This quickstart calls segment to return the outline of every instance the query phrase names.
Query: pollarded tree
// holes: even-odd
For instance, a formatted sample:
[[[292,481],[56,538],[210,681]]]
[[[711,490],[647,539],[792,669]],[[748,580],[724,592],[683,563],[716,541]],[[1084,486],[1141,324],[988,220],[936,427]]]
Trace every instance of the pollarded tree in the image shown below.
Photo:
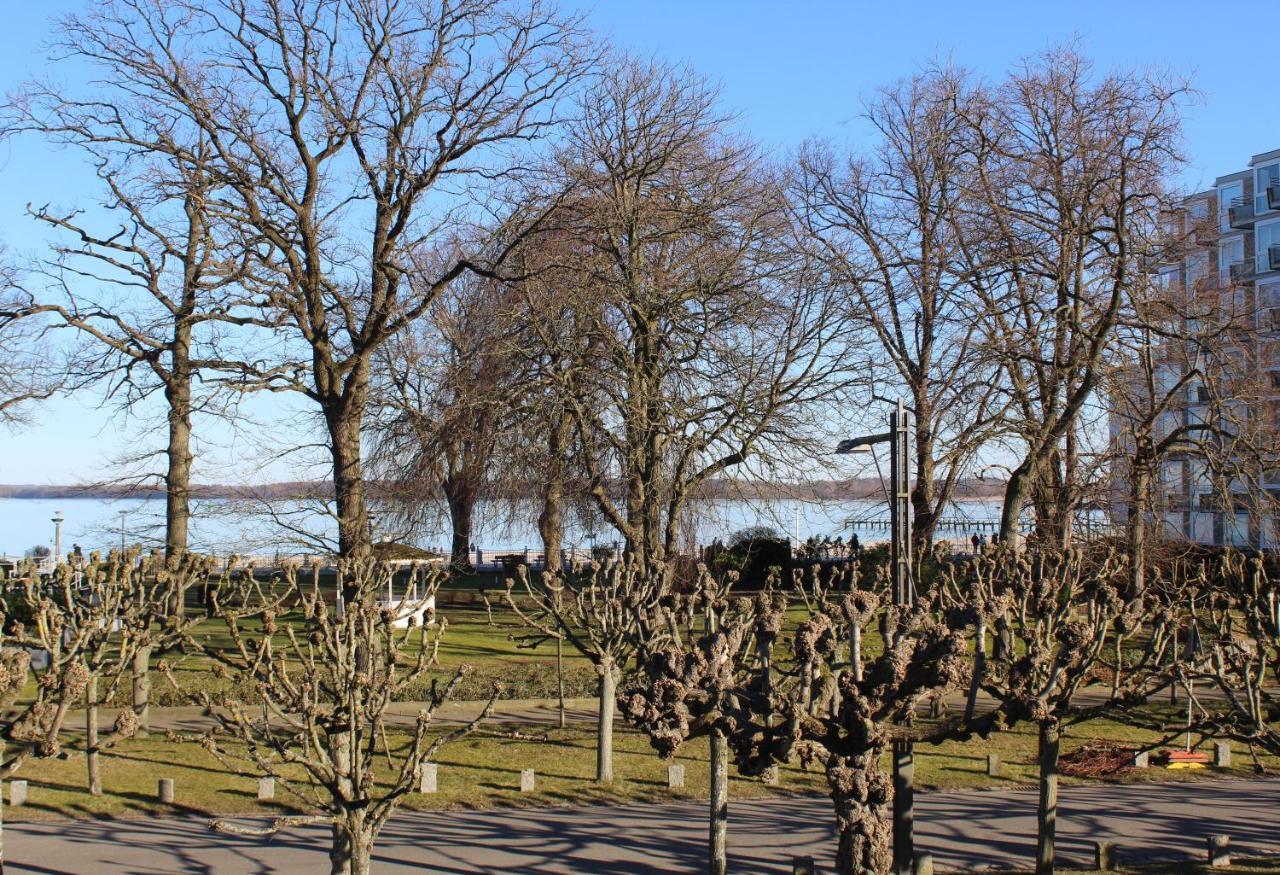
[[[606,783],[613,781],[612,733],[616,710],[617,688],[624,666],[640,651],[654,648],[669,634],[661,601],[668,588],[661,568],[644,568],[630,559],[602,564],[577,565],[558,574],[547,571],[534,575],[521,565],[515,579],[507,578],[504,599],[521,623],[548,639],[566,642],[592,663],[599,678],[596,781]]]
[[[214,662],[216,672],[233,680],[229,692],[199,695],[219,729],[200,738],[206,747],[232,769],[273,777],[309,811],[301,815],[280,817],[260,830],[218,820],[213,827],[231,832],[267,836],[287,827],[307,823],[329,823],[332,832],[331,871],[336,875],[366,875],[377,836],[407,794],[416,791],[423,766],[446,744],[473,731],[492,711],[493,697],[473,722],[432,735],[434,711],[449,697],[468,669],[465,665],[445,685],[435,684],[412,726],[402,732],[389,724],[391,702],[403,699],[428,674],[443,628],[428,605],[441,579],[415,568],[398,581],[394,567],[366,559],[343,561],[338,572],[348,598],[335,604],[321,587],[318,567],[304,579],[293,566],[280,581],[263,582],[250,573],[239,579],[224,579],[213,591],[213,614],[223,623],[231,645],[216,645],[194,635],[188,639]],[[227,736],[238,746],[222,744]]]
[[[1131,635],[1155,596],[1125,601],[1128,558],[1111,551],[1092,557],[1081,550],[1019,552],[1012,546],[985,553],[965,565],[943,588],[957,593],[980,629],[997,628],[998,644],[987,656],[984,641],[976,642],[972,696],[979,689],[995,700],[992,709],[975,715],[969,706],[962,732],[1004,730],[1021,721],[1034,722],[1038,731],[1039,800],[1036,872],[1043,875],[1054,872],[1059,750],[1064,728],[1120,704],[1141,703],[1160,685],[1151,671],[1131,671],[1106,700],[1083,705],[1077,699],[1083,688],[1101,675],[1109,645],[1117,635]],[[1144,645],[1154,656],[1141,662],[1154,668],[1171,640],[1172,624],[1153,623]]]
[[[855,676],[850,648],[857,640],[850,627],[867,622],[875,607],[861,591],[842,592],[825,581],[807,596],[811,615],[797,626],[789,642],[791,670],[784,670],[772,652],[779,630],[770,612],[739,613],[696,654],[669,645],[646,663],[646,687],[628,695],[628,707],[662,752],[669,755],[705,723],[712,722],[726,735],[733,760],[744,774],[760,774],[798,756],[803,764],[818,763],[824,770],[833,801],[838,831],[837,873],[888,873],[893,859],[893,781],[881,770],[880,759],[894,739],[914,735],[911,722],[917,705],[926,697],[960,686],[968,676],[965,634],[938,619],[938,606],[926,599],[906,609],[888,608],[885,627],[889,634],[883,652],[873,658],[861,656],[861,678]],[[758,649],[754,666],[742,659],[748,640]],[[737,671],[727,668],[736,659]]]

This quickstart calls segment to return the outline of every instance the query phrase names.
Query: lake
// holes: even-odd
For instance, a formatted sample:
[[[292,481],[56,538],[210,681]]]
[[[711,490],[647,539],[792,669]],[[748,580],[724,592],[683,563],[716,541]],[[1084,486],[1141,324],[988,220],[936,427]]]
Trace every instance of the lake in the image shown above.
[[[64,552],[79,544],[85,552],[120,545],[122,537],[127,544],[162,544],[164,503],[161,499],[58,499],[0,498],[0,553],[17,556],[38,545],[53,547],[55,513],[64,517],[62,540]],[[216,498],[193,502],[192,549],[222,553],[317,553],[336,538],[336,524],[317,502],[240,502]],[[716,500],[698,502],[683,537],[702,545],[748,527],[766,526],[792,539],[857,534],[865,544],[886,539],[889,532],[881,525],[868,525],[865,521],[886,518],[888,509],[882,501]],[[479,510],[473,542],[487,551],[537,550],[536,509],[531,502],[524,506],[484,505]],[[617,533],[587,513],[569,513],[566,520],[565,546],[583,548],[614,543]],[[946,518],[989,521],[999,516],[999,502],[987,499],[956,502]],[[450,542],[446,516],[401,539],[428,549],[445,547]],[[949,536],[967,539],[967,532]]]

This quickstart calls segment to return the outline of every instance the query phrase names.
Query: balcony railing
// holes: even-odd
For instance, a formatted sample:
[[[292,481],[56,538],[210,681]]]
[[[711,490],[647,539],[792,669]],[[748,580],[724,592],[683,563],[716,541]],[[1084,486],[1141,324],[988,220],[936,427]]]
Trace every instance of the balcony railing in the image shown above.
[[[1276,244],[1268,247],[1267,254],[1267,262],[1269,270],[1274,271],[1280,271],[1280,244]]]
[[[1247,229],[1253,227],[1256,219],[1253,203],[1245,198],[1236,198],[1228,208],[1228,224],[1233,229]]]
[[[1266,188],[1266,199],[1268,210],[1280,210],[1280,181],[1276,181],[1268,184]]]

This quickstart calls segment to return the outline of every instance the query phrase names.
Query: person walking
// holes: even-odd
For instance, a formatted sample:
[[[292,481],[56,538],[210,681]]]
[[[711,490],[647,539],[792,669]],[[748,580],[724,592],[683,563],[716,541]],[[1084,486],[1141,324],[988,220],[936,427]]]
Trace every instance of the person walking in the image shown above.
[[[970,540],[975,556],[979,551],[980,541],[979,536],[975,531],[971,536]]]

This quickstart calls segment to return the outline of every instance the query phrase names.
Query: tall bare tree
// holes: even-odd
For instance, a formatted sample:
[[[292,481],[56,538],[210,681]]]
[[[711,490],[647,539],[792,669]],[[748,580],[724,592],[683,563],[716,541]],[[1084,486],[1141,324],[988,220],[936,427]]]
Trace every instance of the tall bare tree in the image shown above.
[[[1017,540],[1023,504],[1032,501],[1040,531],[1051,543],[1065,543],[1083,491],[1079,482],[1081,413],[1093,399],[1105,368],[1105,356],[1129,295],[1140,276],[1139,259],[1151,250],[1148,243],[1156,233],[1167,181],[1178,165],[1179,108],[1184,86],[1157,76],[1121,72],[1095,77],[1087,60],[1070,50],[1056,50],[1032,59],[1001,83],[957,102],[967,144],[965,195],[972,243],[965,257],[983,279],[974,289],[975,319],[981,326],[981,344],[1002,366],[1001,388],[1007,393],[1005,430],[1018,458],[1007,483],[1001,523],[1001,540]]]
[[[993,422],[1002,402],[994,365],[966,306],[976,280],[966,255],[963,121],[953,108],[973,87],[962,72],[946,69],[923,74],[879,92],[862,115],[878,136],[874,150],[866,157],[842,155],[825,143],[811,143],[801,151],[793,188],[808,242],[841,285],[854,325],[867,337],[850,366],[858,376],[858,390],[865,399],[888,401],[903,395],[913,419],[914,482],[911,497],[915,535],[922,555],[932,541],[937,522],[974,457],[994,431]]]
[[[555,252],[567,255],[554,273],[570,307],[552,308],[533,318],[541,343],[561,364],[553,371],[559,399],[572,423],[589,490],[602,516],[620,533],[629,552],[644,564],[661,562],[673,550],[690,496],[706,481],[735,469],[779,460],[814,436],[818,417],[808,418],[838,380],[841,338],[837,298],[814,265],[794,257],[786,243],[794,234],[782,191],[751,145],[736,137],[715,107],[715,92],[689,71],[616,58],[588,94],[557,159],[568,190],[543,229]]]
[[[49,107],[68,127],[92,118],[123,143],[193,164],[188,138],[177,141],[110,109],[118,100],[145,102],[153,116],[198,132],[235,207],[234,224],[254,245],[262,275],[255,287],[267,300],[283,348],[237,369],[249,386],[300,392],[316,403],[332,468],[340,552],[348,556],[369,544],[361,437],[375,352],[426,311],[439,290],[482,261],[482,248],[451,252],[443,262],[424,253],[442,234],[475,222],[474,188],[519,171],[521,147],[543,135],[556,120],[557,101],[588,67],[576,21],[539,2],[519,5],[503,0],[449,0],[445,2],[221,0],[110,0],[90,13],[66,18],[56,47],[60,54],[85,59],[99,71],[99,92],[82,97],[58,94]]]

